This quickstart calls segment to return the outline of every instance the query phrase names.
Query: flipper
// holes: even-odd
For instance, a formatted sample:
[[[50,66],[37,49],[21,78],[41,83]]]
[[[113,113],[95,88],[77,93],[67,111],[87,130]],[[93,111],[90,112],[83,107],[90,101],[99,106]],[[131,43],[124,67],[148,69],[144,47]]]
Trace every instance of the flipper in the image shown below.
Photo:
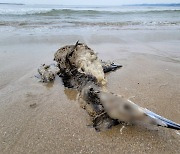
[[[122,67],[122,65],[118,65],[113,63],[110,63],[102,62],[102,65],[104,73],[109,73],[107,72],[115,71],[120,68]]]

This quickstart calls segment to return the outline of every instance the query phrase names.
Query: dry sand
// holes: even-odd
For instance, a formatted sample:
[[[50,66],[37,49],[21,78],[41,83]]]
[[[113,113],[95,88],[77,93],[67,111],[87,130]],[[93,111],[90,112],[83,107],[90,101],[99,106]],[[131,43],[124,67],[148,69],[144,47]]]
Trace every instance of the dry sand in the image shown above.
[[[0,47],[0,153],[6,154],[11,153],[15,154],[26,153],[110,153],[180,153],[180,136],[176,131],[164,128],[159,128],[145,125],[141,126],[133,126],[125,127],[121,133],[120,129],[123,126],[119,125],[109,130],[102,132],[96,132],[94,129],[87,126],[90,122],[88,116],[84,110],[80,108],[76,98],[77,92],[63,87],[61,80],[58,76],[53,84],[44,84],[39,82],[34,76],[37,72],[38,66],[43,63],[51,63],[52,61],[54,52],[63,45],[75,43],[78,40],[83,41],[99,53],[99,57],[105,60],[113,60],[117,63],[122,64],[123,68],[117,71],[107,75],[108,83],[107,88],[112,92],[123,95],[136,103],[180,124],[180,45],[180,32],[142,31],[123,31],[118,34],[92,34],[85,36],[80,35],[50,36],[15,36],[7,35],[1,39]]]

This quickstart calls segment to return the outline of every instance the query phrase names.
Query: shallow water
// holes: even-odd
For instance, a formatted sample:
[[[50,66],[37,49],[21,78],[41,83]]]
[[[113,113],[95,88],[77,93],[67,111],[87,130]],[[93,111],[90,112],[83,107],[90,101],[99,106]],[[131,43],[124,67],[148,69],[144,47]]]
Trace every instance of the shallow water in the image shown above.
[[[154,6],[107,6],[72,6],[34,5],[4,5],[0,4],[0,28],[15,30],[23,29],[23,30],[27,31],[31,29],[35,30],[37,32],[56,32],[61,29],[68,29],[87,28],[99,30],[100,29],[147,29],[179,29],[180,23],[180,5]]]

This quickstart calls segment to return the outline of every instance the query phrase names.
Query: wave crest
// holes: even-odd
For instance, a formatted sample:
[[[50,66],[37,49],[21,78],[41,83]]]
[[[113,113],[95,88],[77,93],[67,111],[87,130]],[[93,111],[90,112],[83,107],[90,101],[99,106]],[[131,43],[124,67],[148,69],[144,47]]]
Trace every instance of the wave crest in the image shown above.
[[[82,10],[66,9],[54,9],[44,12],[40,12],[32,13],[32,15],[42,15],[47,16],[62,15],[62,14],[65,15],[77,14],[80,15],[99,15],[103,14],[116,15],[135,14],[147,14],[151,13],[149,14],[164,13],[180,13],[180,10],[177,9],[173,10],[141,10],[131,11],[133,10],[129,11],[107,11],[91,10]]]
[[[33,15],[46,16],[50,16],[67,15],[101,15],[118,15],[141,14],[150,14],[167,13],[180,13],[180,11],[179,9],[175,9],[167,10],[166,9],[160,10],[130,10],[112,11],[94,10],[87,10],[65,9],[37,9],[33,10],[29,9],[31,10],[0,10],[0,14],[3,15]]]

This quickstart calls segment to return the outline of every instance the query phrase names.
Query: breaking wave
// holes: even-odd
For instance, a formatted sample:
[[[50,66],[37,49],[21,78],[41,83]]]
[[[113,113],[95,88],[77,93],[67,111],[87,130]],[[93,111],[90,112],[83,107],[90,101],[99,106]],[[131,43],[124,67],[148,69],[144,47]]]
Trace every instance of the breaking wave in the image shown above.
[[[135,14],[147,14],[151,13],[149,14],[164,13],[180,13],[180,10],[156,10],[140,11],[105,11],[89,10],[80,10],[64,9],[59,10],[53,9],[52,10],[45,12],[38,12],[31,14],[34,15],[43,15],[47,16],[62,15],[62,14],[65,15],[71,14],[86,15],[99,15],[103,14],[114,15],[118,15]]]
[[[97,26],[108,27],[117,27],[134,26],[179,26],[180,24],[180,22],[165,22],[159,21],[155,22],[151,21],[147,22],[140,22],[136,21],[132,22],[133,21],[114,22],[104,22],[96,21],[98,22],[76,21],[62,21],[56,22],[40,21],[36,22],[30,21],[15,21],[11,22],[7,21],[0,21],[0,26],[4,26],[21,27],[35,27],[50,26],[51,28],[56,27],[64,27],[64,24],[67,27],[93,27]]]
[[[46,16],[50,16],[67,15],[108,15],[118,15],[141,14],[157,14],[162,13],[160,14],[169,13],[180,13],[180,9],[172,9],[168,10],[166,9],[160,10],[162,9],[152,10],[120,10],[116,11],[110,10],[111,11],[95,10],[91,9],[87,10],[64,9],[30,9],[10,10],[2,10],[1,8],[0,13],[0,15],[29,15]]]
[[[41,28],[54,28],[81,27],[99,27],[126,28],[131,29],[140,27],[140,29],[147,28],[154,28],[159,27],[157,28],[171,27],[179,29],[180,21],[180,7],[127,7],[123,6],[117,7],[80,7],[70,6],[66,7],[60,6],[42,6],[44,5],[36,6],[29,6],[23,5],[25,6],[16,6],[0,7],[0,27],[9,27],[7,26],[18,28],[32,28],[36,27]]]

